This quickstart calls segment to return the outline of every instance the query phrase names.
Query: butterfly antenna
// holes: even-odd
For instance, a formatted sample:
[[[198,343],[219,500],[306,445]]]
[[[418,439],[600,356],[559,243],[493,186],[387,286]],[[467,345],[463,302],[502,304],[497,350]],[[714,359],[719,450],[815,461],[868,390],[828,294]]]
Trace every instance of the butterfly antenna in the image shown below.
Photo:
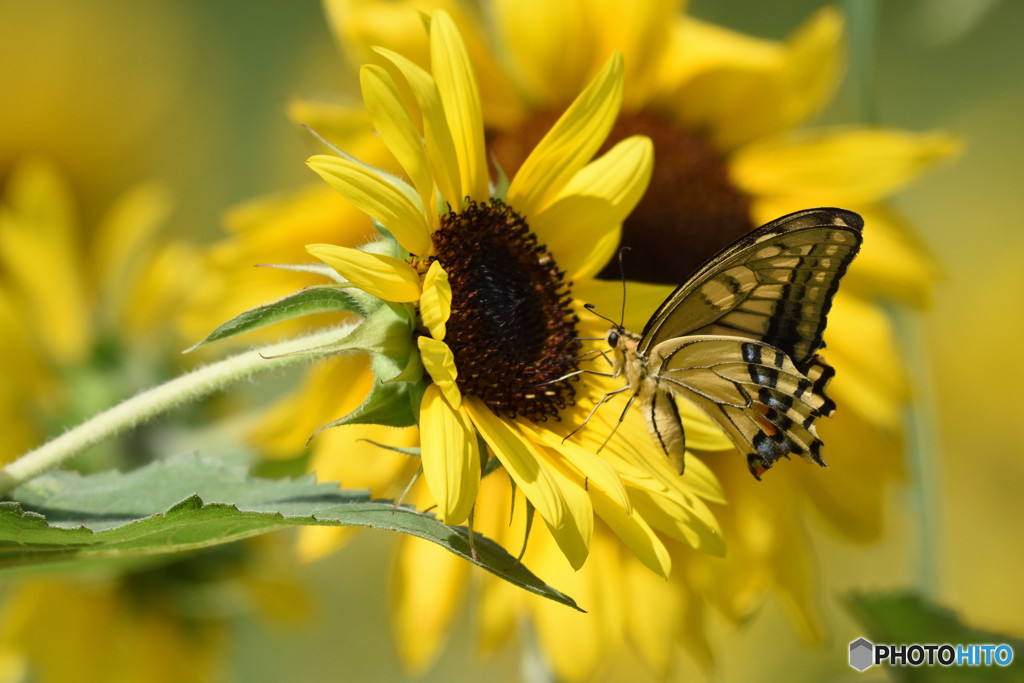
[[[605,320],[614,326],[620,327],[615,321],[611,319],[596,311],[594,304],[589,303],[585,303],[583,307],[590,311],[601,319]]]
[[[631,248],[627,246],[622,246],[619,251],[619,266],[623,292],[622,297],[622,302],[620,316],[620,321],[617,327],[621,330],[624,329],[624,318],[626,303],[626,278],[624,264],[624,255],[626,252],[631,250]]]

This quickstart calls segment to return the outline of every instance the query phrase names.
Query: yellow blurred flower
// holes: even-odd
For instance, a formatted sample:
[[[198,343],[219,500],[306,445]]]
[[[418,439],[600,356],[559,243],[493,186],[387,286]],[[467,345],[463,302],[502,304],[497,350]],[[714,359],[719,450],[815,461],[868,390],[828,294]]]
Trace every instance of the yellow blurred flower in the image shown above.
[[[178,341],[163,323],[180,306],[196,265],[191,247],[180,243],[168,244],[160,234],[171,207],[167,190],[155,184],[142,184],[122,196],[92,230],[79,224],[75,202],[66,180],[53,166],[38,157],[20,161],[10,172],[0,206],[0,316],[4,333],[0,342],[7,365],[1,398],[0,422],[6,435],[0,456],[3,462],[41,442],[46,435],[65,428],[166,375]]]
[[[703,664],[712,658],[701,626],[710,605],[737,622],[752,615],[770,592],[779,593],[808,638],[821,637],[809,541],[803,525],[807,507],[816,507],[838,532],[852,539],[872,539],[881,532],[885,483],[903,476],[900,416],[912,397],[889,318],[878,304],[883,298],[916,305],[927,301],[936,268],[903,221],[878,203],[957,148],[956,141],[941,133],[919,134],[867,125],[795,130],[827,101],[842,72],[843,20],[832,8],[817,13],[783,43],[757,39],[681,15],[678,3],[546,2],[515,3],[499,0],[487,5],[487,22],[470,3],[327,0],[324,5],[340,45],[353,60],[393,70],[380,44],[427,68],[432,54],[417,11],[444,7],[461,31],[478,78],[485,141],[505,171],[515,175],[565,107],[598,74],[614,49],[624,55],[623,110],[604,148],[637,133],[653,139],[657,158],[648,192],[622,226],[621,242],[633,247],[625,264],[630,277],[653,285],[628,285],[626,327],[639,330],[652,310],[686,274],[735,238],[771,218],[810,206],[834,205],[860,212],[866,219],[865,244],[835,301],[826,337],[829,361],[838,371],[831,389],[840,411],[821,427],[829,471],[798,467],[780,468],[761,486],[751,480],[740,458],[715,456],[712,467],[731,504],[718,512],[729,553],[715,559],[670,542],[674,570],[667,584],[646,572],[615,537],[596,526],[589,547],[594,560],[575,572],[548,560],[550,537],[535,535],[526,556],[532,569],[585,604],[602,607],[580,616],[522,595],[485,576],[481,610],[481,646],[489,651],[513,633],[523,611],[532,614],[541,646],[562,679],[585,679],[628,641],[657,672],[669,670],[680,642]],[[357,246],[371,234],[369,222],[318,189],[251,205],[230,217],[233,234],[215,251],[218,266],[229,274],[253,263],[293,259],[299,241]],[[403,657],[414,667],[426,665],[437,650],[466,576],[461,565],[403,538],[394,618]],[[365,442],[352,443],[357,427],[325,432],[314,441],[313,468],[350,484],[393,493],[416,469],[411,460]],[[301,99],[292,105],[291,116],[363,160],[392,171],[408,167],[399,153],[389,153],[375,135],[372,108]],[[256,438],[278,455],[291,455],[322,418],[313,401],[282,401]],[[320,366],[306,379],[305,396],[333,396],[334,415],[356,407],[370,380],[344,380],[367,362],[355,358]],[[249,291],[252,276],[215,294],[226,315],[293,290],[299,278],[290,274]],[[573,297],[617,311],[622,293],[616,272],[596,273],[611,280],[574,280]],[[479,509],[474,526],[512,548],[522,539]],[[417,444],[415,430],[357,429],[368,440],[398,445]],[[335,546],[319,532],[304,536],[311,557]],[[435,555],[428,580],[410,565],[419,553]],[[425,612],[438,629],[408,631]],[[479,500],[497,500],[487,477],[480,482]],[[626,430],[624,442],[646,443],[646,433]],[[346,453],[330,462],[325,453]]]
[[[0,196],[0,348],[5,364],[4,379],[0,386],[0,429],[5,434],[0,460],[5,462],[53,434],[180,370],[176,362],[183,342],[169,332],[171,320],[195,279],[197,263],[192,246],[168,241],[162,232],[172,205],[166,191],[156,184],[143,184],[123,195],[93,229],[79,224],[74,197],[65,178],[49,162],[33,157],[13,167]],[[265,551],[258,567],[252,563],[260,540],[177,559],[159,566],[118,574],[109,568],[66,577],[26,578],[8,582],[0,600],[0,680],[158,681],[219,680],[226,642],[223,606],[210,603],[215,586],[240,585],[247,596],[273,615],[301,613],[304,598]],[[153,455],[146,448],[159,439],[159,425],[126,444],[107,444],[82,456],[82,467],[135,467]],[[286,611],[276,603],[286,595],[290,604]]]
[[[26,154],[43,154],[75,179],[86,215],[95,216],[103,199],[114,196],[133,180],[157,169],[163,174],[174,160],[168,158],[157,136],[166,138],[169,118],[188,115],[194,105],[182,103],[186,92],[194,96],[196,89],[187,76],[192,54],[179,48],[195,38],[195,30],[187,12],[173,2],[124,3],[117,0],[96,0],[68,3],[57,0],[34,2],[7,2],[0,4],[0,122],[0,168],[8,168]]]

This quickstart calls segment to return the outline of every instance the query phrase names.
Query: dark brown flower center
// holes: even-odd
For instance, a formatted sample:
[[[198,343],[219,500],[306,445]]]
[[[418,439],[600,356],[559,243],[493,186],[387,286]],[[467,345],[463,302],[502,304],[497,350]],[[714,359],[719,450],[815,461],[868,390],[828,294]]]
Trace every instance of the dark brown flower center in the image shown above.
[[[437,259],[446,271],[452,291],[452,307],[444,340],[452,351],[458,371],[457,383],[462,393],[477,396],[498,414],[512,418],[520,415],[538,422],[555,416],[574,400],[574,390],[568,381],[554,381],[575,370],[580,344],[575,338],[577,318],[572,312],[569,290],[550,253],[530,231],[523,218],[497,200],[485,205],[471,202],[462,211],[445,214],[433,238]]]
[[[752,229],[749,197],[731,184],[724,158],[702,136],[656,114],[638,111],[619,118],[603,149],[631,135],[642,134],[652,138],[655,150],[655,163],[650,185],[642,200],[624,223],[622,245],[631,249],[625,260],[627,278],[667,284],[678,284],[718,251]],[[555,114],[539,113],[515,129],[491,132],[489,146],[510,178],[529,152],[557,119]],[[609,279],[619,279],[618,264],[613,260],[599,276]]]

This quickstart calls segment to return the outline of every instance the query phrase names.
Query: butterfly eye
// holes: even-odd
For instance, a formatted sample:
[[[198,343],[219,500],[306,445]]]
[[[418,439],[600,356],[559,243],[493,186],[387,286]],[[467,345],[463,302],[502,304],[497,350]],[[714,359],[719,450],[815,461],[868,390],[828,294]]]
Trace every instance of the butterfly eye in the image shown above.
[[[617,331],[613,330],[608,333],[607,341],[608,345],[612,348],[616,348],[619,339],[619,335]]]

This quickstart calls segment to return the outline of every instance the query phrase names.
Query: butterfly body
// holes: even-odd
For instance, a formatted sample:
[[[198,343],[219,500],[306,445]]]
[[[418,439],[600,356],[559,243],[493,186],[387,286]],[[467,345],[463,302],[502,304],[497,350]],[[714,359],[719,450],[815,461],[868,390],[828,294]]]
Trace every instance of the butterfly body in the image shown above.
[[[647,358],[640,356],[637,349],[641,339],[640,335],[618,328],[609,331],[607,340],[614,353],[613,376],[624,376],[633,398],[641,407],[649,434],[678,468],[681,473],[684,468],[685,436],[675,403],[670,393],[659,387],[657,377],[646,371],[650,365]]]
[[[714,257],[671,294],[650,319],[640,335],[615,327],[609,331],[607,340],[614,353],[613,374],[624,377],[631,396],[628,406],[638,401],[651,437],[682,472],[686,440],[674,398],[679,397],[692,401],[712,418],[747,458],[750,471],[757,479],[779,459],[793,453],[824,466],[815,427],[816,418],[831,415],[835,406],[824,391],[834,372],[817,352],[821,347],[826,318],[840,279],[860,247],[863,222],[858,215],[844,210],[821,208],[789,214],[755,230]]]

